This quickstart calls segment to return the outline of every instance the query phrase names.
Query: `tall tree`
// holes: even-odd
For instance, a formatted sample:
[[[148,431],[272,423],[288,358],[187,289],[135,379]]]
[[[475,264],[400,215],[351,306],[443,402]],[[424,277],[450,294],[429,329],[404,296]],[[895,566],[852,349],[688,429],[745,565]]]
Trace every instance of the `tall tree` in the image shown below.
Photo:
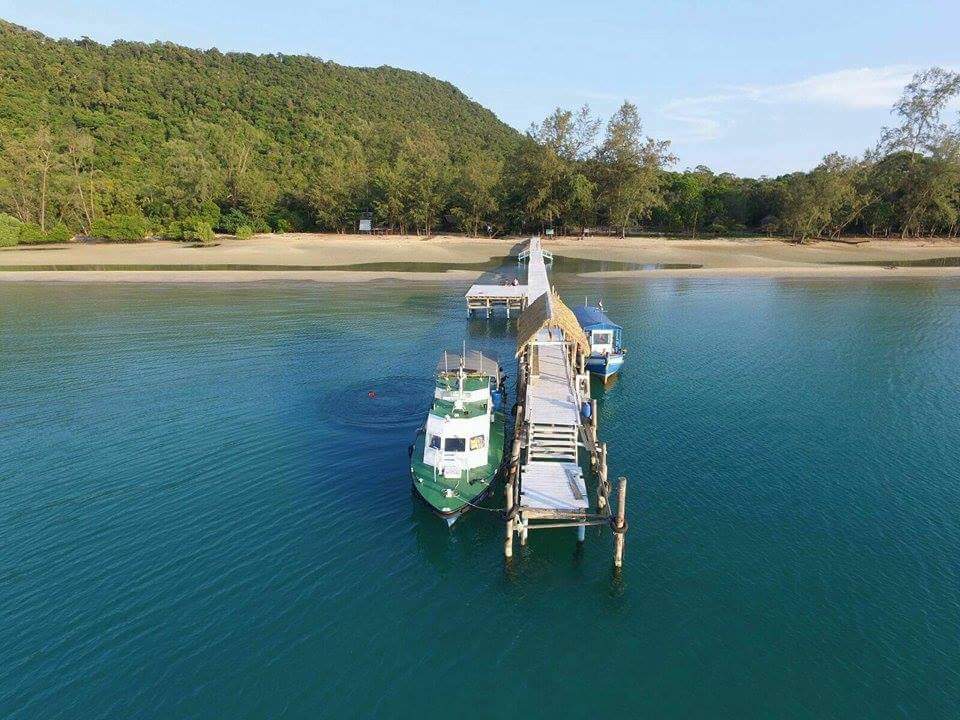
[[[3,187],[5,194],[4,202],[22,222],[37,224],[42,231],[46,231],[51,207],[51,194],[56,190],[57,174],[60,169],[61,154],[54,136],[49,127],[43,126],[21,138],[8,137],[4,139],[2,156],[0,160],[0,172],[8,179]]]
[[[497,191],[501,181],[503,163],[500,159],[483,152],[473,152],[462,163],[454,184],[454,195],[452,212],[460,227],[476,237],[482,224],[495,216],[498,209]]]
[[[894,105],[892,111],[900,117],[900,124],[894,127],[884,127],[880,145],[888,153],[904,151],[914,154],[931,154],[942,142],[949,133],[948,127],[942,121],[942,112],[949,102],[960,93],[960,73],[936,67],[914,74],[912,81],[904,88],[902,96]]]
[[[68,134],[66,145],[66,153],[68,158],[73,187],[73,204],[81,227],[85,233],[89,233],[97,213],[97,196],[96,177],[97,173],[93,165],[95,155],[94,150],[94,140],[89,134],[74,130]]]
[[[540,123],[533,123],[527,133],[540,144],[551,148],[561,159],[572,162],[584,159],[594,151],[597,137],[601,124],[601,120],[592,116],[589,106],[585,104],[575,113],[558,107]]]
[[[669,141],[659,141],[644,135],[642,123],[637,108],[626,100],[608,122],[604,139],[598,153],[600,183],[610,222],[621,230],[621,237],[632,223],[646,219],[654,208],[662,204],[663,200],[661,189],[661,169],[677,160],[669,151]]]
[[[313,213],[317,226],[324,229],[342,232],[353,226],[363,208],[359,206],[367,199],[367,168],[359,143],[349,138],[341,148],[332,148],[319,169],[307,193],[308,203]]]
[[[408,226],[414,228],[418,234],[422,232],[428,234],[437,227],[448,195],[448,187],[450,176],[450,164],[448,147],[435,134],[425,128],[421,128],[418,132],[404,140],[398,154],[405,169],[404,185],[405,211]]]

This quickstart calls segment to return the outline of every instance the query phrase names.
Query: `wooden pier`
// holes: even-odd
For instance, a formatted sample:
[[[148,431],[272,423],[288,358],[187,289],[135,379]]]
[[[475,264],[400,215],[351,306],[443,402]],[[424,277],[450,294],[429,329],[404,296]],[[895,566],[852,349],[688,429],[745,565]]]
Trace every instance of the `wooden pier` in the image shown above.
[[[494,285],[474,284],[466,294],[468,318],[476,312],[485,312],[486,317],[490,317],[496,309],[501,308],[506,309],[506,317],[510,317],[511,311],[520,312],[526,307],[527,298],[526,287],[518,285]]]
[[[621,567],[626,529],[625,504],[626,480],[620,477],[616,515],[611,500],[612,486],[608,476],[606,444],[599,440],[596,401],[590,400],[590,377],[584,366],[590,351],[588,340],[572,312],[550,287],[546,266],[549,254],[541,248],[539,237],[533,237],[521,257],[529,263],[527,285],[519,287],[524,291],[523,309],[518,322],[517,358],[518,362],[517,409],[513,449],[506,479],[506,518],[505,557],[512,557],[515,536],[525,545],[531,530],[575,528],[579,542],[584,542],[586,526],[610,526],[615,534],[614,566]],[[588,466],[592,475],[593,501],[582,470]],[[497,286],[474,286],[467,295],[468,313],[475,288]]]

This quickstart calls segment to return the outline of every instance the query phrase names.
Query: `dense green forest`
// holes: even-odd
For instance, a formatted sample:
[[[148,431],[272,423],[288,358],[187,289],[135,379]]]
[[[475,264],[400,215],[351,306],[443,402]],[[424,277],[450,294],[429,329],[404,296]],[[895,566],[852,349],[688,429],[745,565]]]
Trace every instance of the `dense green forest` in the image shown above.
[[[960,75],[935,68],[917,75],[893,110],[896,121],[862,157],[828,154],[814,170],[772,178],[741,178],[702,167],[677,173],[668,142],[646,137],[637,108],[626,101],[605,124],[585,107],[577,111],[559,109],[521,135],[451,85],[422,74],[390,68],[350,68],[310,57],[197,51],[166,43],[56,41],[0,20],[0,244],[65,240],[77,233],[127,241],[151,235],[205,241],[216,231],[244,236],[265,230],[353,230],[362,211],[373,211],[376,225],[402,232],[460,231],[475,234],[531,231],[550,226],[570,232],[601,228],[618,233],[649,231],[695,234],[774,233],[799,239],[855,233],[886,237],[960,233],[960,132],[943,117],[960,88]]]

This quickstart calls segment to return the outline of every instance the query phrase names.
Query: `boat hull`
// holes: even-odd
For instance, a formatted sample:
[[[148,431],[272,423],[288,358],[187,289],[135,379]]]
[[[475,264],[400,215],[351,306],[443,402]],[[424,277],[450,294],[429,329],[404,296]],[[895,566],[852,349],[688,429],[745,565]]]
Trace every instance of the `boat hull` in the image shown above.
[[[586,359],[586,368],[590,373],[601,377],[605,380],[619,372],[622,367],[624,360],[623,353],[605,356],[591,356]]]

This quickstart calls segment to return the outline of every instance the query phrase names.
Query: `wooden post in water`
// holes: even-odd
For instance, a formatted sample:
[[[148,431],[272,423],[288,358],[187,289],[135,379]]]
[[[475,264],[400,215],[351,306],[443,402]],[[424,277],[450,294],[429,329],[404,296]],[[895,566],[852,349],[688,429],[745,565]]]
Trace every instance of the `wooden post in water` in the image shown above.
[[[522,352],[518,367],[517,390],[518,401],[524,392],[525,394],[527,381],[527,355],[528,351],[526,349]],[[517,417],[520,418],[519,408]]]
[[[598,438],[598,428],[597,405],[597,399],[591,399],[591,418],[592,438],[594,443],[596,443]]]
[[[519,480],[519,463],[522,441],[522,421],[524,409],[522,404],[518,404],[514,436],[511,452],[510,464],[508,470],[508,479],[505,490],[506,494],[506,510],[507,518],[505,543],[504,547],[505,557],[511,558],[513,554],[513,540],[515,524],[513,515],[515,488]]]
[[[505,489],[507,521],[506,522],[506,532],[504,544],[504,551],[506,559],[512,558],[513,554],[513,545],[514,521],[511,516],[513,508],[513,470],[511,469]]]
[[[602,512],[607,505],[608,501],[606,492],[607,470],[607,447],[605,442],[599,445],[599,459],[598,463],[599,467],[598,474],[599,478],[598,507]]]
[[[627,481],[625,477],[619,477],[619,491],[617,519],[615,529],[615,547],[614,564],[617,569],[622,567],[625,536],[626,529],[625,512]]]
[[[513,557],[513,543],[515,524],[513,515],[514,507],[514,487],[517,480],[516,449],[512,453],[510,469],[508,471],[508,480],[505,487],[505,504],[506,518],[505,541],[504,550],[506,559]]]

